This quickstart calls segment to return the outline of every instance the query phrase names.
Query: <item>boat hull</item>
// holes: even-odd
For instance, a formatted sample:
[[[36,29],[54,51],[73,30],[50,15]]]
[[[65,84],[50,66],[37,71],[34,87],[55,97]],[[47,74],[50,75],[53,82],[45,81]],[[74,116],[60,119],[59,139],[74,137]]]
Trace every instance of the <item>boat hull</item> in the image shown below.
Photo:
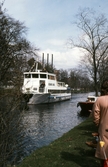
[[[77,104],[77,108],[79,105],[81,109],[81,115],[87,116],[91,113],[94,103],[95,102],[80,102]]]
[[[72,99],[71,98],[71,93],[56,94],[51,94],[47,93],[45,94],[34,94],[29,100],[28,104],[40,104],[51,103],[58,102],[68,100]]]

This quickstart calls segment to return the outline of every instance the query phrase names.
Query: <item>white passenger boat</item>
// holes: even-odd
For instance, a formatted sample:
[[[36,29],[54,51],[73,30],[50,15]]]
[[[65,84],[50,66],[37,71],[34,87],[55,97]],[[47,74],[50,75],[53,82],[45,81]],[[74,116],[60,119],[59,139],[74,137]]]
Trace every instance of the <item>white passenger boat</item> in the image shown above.
[[[27,97],[30,97],[28,101],[28,104],[33,104],[50,103],[57,102],[71,99],[71,93],[69,87],[63,82],[58,82],[56,79],[56,75],[45,71],[39,70],[36,68],[35,72],[24,72],[24,84],[23,82],[22,92],[26,98],[27,100]]]

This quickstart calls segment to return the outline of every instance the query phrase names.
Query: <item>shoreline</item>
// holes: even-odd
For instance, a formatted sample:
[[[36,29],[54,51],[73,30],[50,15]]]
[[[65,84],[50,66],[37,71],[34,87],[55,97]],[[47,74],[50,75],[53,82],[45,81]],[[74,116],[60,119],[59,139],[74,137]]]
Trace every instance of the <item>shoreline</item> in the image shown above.
[[[95,158],[95,149],[92,148],[87,146],[85,143],[87,141],[91,141],[93,140],[92,133],[98,131],[93,123],[91,118],[87,118],[87,119],[69,131],[64,134],[59,138],[52,142],[47,146],[44,146],[40,148],[35,151],[29,156],[25,158],[24,159],[17,167],[62,167],[60,166],[69,167],[98,167],[99,165],[99,160]]]

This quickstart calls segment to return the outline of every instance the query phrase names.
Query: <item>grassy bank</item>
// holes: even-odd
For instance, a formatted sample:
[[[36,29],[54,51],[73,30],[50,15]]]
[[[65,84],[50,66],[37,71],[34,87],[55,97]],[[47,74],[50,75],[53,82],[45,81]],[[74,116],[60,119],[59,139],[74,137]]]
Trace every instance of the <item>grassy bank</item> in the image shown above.
[[[66,133],[60,138],[56,140],[49,145],[41,148],[32,153],[29,157],[25,158],[24,161],[17,167],[63,167],[61,166],[68,167],[99,167],[99,160],[94,157],[95,151],[93,148],[88,147],[85,143],[87,141],[89,141],[93,139],[91,133],[97,131],[95,126],[92,122],[91,118],[88,118],[88,119],[68,132],[69,133]]]

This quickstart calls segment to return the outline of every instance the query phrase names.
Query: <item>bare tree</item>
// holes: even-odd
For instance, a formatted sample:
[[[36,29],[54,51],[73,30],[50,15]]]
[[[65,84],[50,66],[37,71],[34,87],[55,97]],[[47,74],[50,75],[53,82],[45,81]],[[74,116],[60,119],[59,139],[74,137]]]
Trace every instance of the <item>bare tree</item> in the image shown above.
[[[70,87],[74,90],[80,89],[80,91],[87,92],[92,90],[92,84],[89,78],[86,73],[86,72],[79,68],[78,69],[74,68],[76,69],[70,69],[69,77],[70,75],[69,79],[69,83]]]
[[[59,72],[58,80],[62,82],[66,82],[64,83],[68,84],[68,80],[69,76],[68,75],[68,71],[66,70],[60,69]]]
[[[106,17],[102,14],[97,16],[95,12],[93,11],[88,8],[83,10],[82,10],[78,13],[77,17],[78,19],[76,23],[75,21],[75,25],[81,30],[81,35],[78,42],[74,42],[71,37],[70,42],[71,46],[81,48],[84,52],[85,56],[83,60],[83,64],[85,65],[88,70],[90,75],[94,82],[94,87],[96,95],[98,95],[98,85],[100,77],[99,76],[99,71],[100,65],[101,65],[103,60],[105,60],[108,56],[107,51],[108,53],[108,21]]]

